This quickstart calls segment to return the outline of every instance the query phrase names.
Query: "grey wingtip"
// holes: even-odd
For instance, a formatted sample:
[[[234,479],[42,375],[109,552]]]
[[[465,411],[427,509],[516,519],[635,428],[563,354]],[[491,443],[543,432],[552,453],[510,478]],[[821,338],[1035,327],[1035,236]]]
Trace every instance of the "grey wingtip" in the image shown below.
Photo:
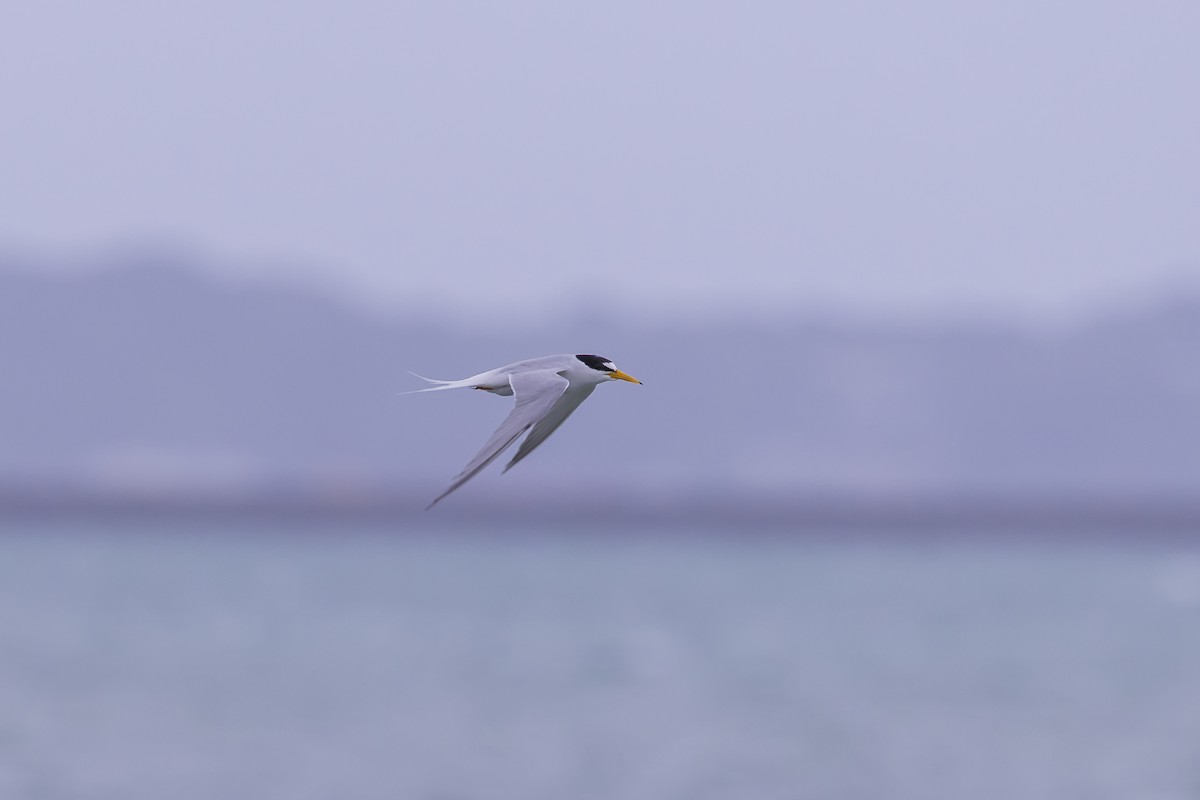
[[[516,465],[520,462],[523,457],[518,453],[506,464],[501,473],[502,475],[506,473]]]
[[[457,480],[433,500],[425,509],[427,512],[444,499],[459,489],[467,481],[459,481]]]

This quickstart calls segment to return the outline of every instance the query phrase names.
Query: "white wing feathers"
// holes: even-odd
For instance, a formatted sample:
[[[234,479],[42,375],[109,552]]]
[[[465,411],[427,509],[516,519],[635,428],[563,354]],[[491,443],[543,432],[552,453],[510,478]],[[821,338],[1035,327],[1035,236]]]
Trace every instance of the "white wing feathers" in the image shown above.
[[[524,433],[535,425],[546,430],[535,443],[531,446],[527,440],[511,463],[518,461],[530,452],[554,430],[590,394],[591,386],[584,392],[571,392],[572,402],[568,405],[564,395],[570,384],[557,370],[548,369],[527,372],[508,376],[515,402],[511,412],[476,455],[443,493],[428,506],[427,510],[471,479],[506,450]],[[549,419],[557,404],[567,405],[556,421]]]
[[[512,460],[505,467],[502,472],[506,472],[528,455],[550,436],[595,389],[595,384],[575,388],[571,388],[564,392],[541,420],[536,423],[530,433],[521,444]]]

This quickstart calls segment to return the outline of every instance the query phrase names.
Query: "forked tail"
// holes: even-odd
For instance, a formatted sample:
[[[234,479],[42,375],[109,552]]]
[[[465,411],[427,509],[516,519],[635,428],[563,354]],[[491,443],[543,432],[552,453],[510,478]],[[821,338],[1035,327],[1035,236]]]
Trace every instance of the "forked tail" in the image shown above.
[[[397,394],[408,394],[470,387],[474,385],[469,379],[450,381],[446,381],[428,378],[410,371],[411,374],[420,379],[434,385],[426,388],[402,392]]]

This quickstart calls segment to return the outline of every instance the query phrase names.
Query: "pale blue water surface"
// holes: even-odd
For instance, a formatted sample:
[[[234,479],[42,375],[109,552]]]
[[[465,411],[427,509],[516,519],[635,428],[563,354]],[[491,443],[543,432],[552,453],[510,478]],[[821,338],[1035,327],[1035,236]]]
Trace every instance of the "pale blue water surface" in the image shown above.
[[[681,531],[536,531],[394,530],[382,525],[201,522],[82,523],[10,520],[0,524],[0,798],[212,799],[217,798],[515,798],[526,799],[702,798],[997,798],[1200,798],[1200,548],[1192,541],[970,536],[917,540],[883,536],[761,537]]]

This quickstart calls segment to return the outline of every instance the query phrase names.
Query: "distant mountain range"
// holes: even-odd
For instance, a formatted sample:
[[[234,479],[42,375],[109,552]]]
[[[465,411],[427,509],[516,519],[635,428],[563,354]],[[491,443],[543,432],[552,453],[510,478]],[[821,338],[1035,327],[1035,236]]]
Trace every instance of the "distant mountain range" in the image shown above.
[[[421,384],[405,370],[452,379],[521,358],[557,352],[600,352],[646,383],[605,385],[536,455],[502,478],[492,469],[461,493],[714,492],[894,496],[1194,496],[1200,486],[1200,305],[1191,297],[1101,318],[1070,330],[1040,333],[992,322],[868,323],[812,320],[631,321],[594,311],[573,322],[499,329],[422,310],[383,316],[296,286],[226,282],[199,266],[149,258],[100,269],[48,270],[29,263],[0,262],[0,483],[11,486],[71,485],[114,490],[174,491],[308,486],[335,493],[436,490],[461,467],[507,412],[509,401],[470,391],[396,396]]]

